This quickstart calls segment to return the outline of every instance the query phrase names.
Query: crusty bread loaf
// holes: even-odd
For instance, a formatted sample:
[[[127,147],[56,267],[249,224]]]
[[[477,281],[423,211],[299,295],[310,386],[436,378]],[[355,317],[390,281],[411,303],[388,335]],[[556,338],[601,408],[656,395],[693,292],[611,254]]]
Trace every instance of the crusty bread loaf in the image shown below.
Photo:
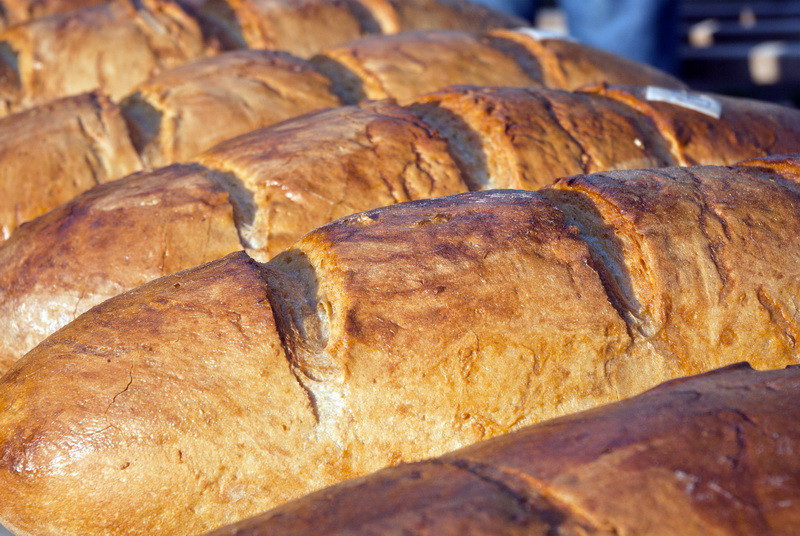
[[[208,171],[196,165],[184,166],[176,165],[148,173],[139,174],[94,189],[18,230],[12,242],[13,246],[0,253],[0,264],[3,268],[0,278],[0,314],[6,321],[0,336],[0,347],[14,349],[32,347],[48,335],[74,318],[75,312],[85,310],[106,299],[155,278],[217,258],[240,248],[227,191],[212,180]],[[170,213],[169,220],[162,217],[163,213]]]
[[[0,119],[0,237],[4,239],[18,226],[69,200],[93,186],[140,170],[143,166],[130,140],[119,108],[102,95],[91,93],[63,99],[17,114]]]
[[[483,32],[498,25],[522,24],[518,19],[494,14],[488,9],[453,0],[430,0],[423,2],[403,2],[401,8],[383,0],[230,0],[184,1],[179,4],[171,0],[114,0],[47,17],[29,20],[0,33],[0,114],[18,111],[53,99],[99,89],[118,99],[158,72],[216,52],[222,47],[279,49],[302,56],[311,56],[325,48],[369,34],[392,33],[421,24],[427,15],[423,10],[445,10],[451,17],[435,19],[440,28],[465,28]]]
[[[152,167],[186,161],[219,142],[261,127],[314,110],[340,104],[340,99],[353,104],[366,98],[388,97],[403,100],[455,83],[516,85],[527,87],[541,86],[541,75],[537,59],[522,46],[508,47],[509,40],[454,31],[418,31],[398,35],[370,37],[324,51],[309,62],[278,51],[241,50],[206,58],[160,73],[141,84],[121,104],[133,141],[145,165]],[[25,169],[1,176],[7,193],[6,208],[0,207],[0,219],[9,221],[6,234],[18,224],[69,199],[37,193],[37,189],[14,189]],[[80,176],[44,174],[53,189],[62,189],[76,195],[87,186]],[[61,131],[66,139],[75,127],[72,115],[60,114],[52,118],[51,132]],[[29,160],[52,158],[45,145],[29,144],[26,148]],[[120,178],[132,170],[121,168],[116,176],[111,168],[102,175],[102,181]],[[122,129],[116,129],[118,145],[129,145],[128,134]],[[607,76],[597,71],[591,81],[618,81],[613,73]],[[14,206],[37,206],[36,214],[15,211]],[[41,128],[22,124],[41,114],[25,115],[18,128]],[[632,159],[626,167],[659,165],[651,160],[636,164]],[[67,145],[72,141],[65,139],[60,143]],[[657,80],[642,76],[643,81]],[[592,51],[576,49],[591,55]]]
[[[664,167],[675,163],[668,146],[653,122],[646,117],[609,99],[557,91],[462,87],[458,87],[420,97],[408,108],[444,135],[451,143],[453,156],[459,164],[467,182],[473,190],[496,188],[536,189],[552,182],[553,178],[570,174],[624,168]]]
[[[168,0],[114,0],[106,3],[35,20],[9,28],[0,34],[0,56],[4,81],[0,97],[10,111],[20,110],[59,97],[72,95],[101,88],[115,99],[123,97],[136,85],[159,71],[201,57],[206,51],[199,25],[177,5]]]
[[[198,14],[205,23],[211,34],[217,35],[222,42],[233,48],[268,48],[285,50],[302,57],[308,57],[327,47],[355,39],[367,34],[389,34],[418,29],[451,29],[475,32],[480,32],[499,27],[525,26],[525,21],[464,0],[297,0],[289,2],[285,0],[205,0],[199,3]]]
[[[698,376],[668,382],[632,399],[538,425],[431,460],[392,468],[318,492],[259,516],[216,531],[212,536],[300,536],[434,534],[443,536],[588,534],[609,536],[622,534],[681,535],[796,534],[800,512],[795,506],[800,498],[800,463],[795,453],[800,447],[800,409],[795,402],[800,394],[800,368],[758,372],[741,363]]]
[[[475,35],[456,31],[428,31],[409,32],[390,36],[376,36],[329,48],[311,59],[315,66],[333,80],[344,100],[349,103],[356,103],[366,99],[395,98],[403,102],[428,92],[435,91],[454,84],[468,84],[486,86],[542,87],[541,75],[532,68],[529,73],[525,66],[535,63],[532,57],[528,62],[520,61],[514,56],[506,54]]]
[[[465,87],[427,97],[406,109],[388,103],[323,111],[246,135],[219,145],[195,160],[212,172],[207,174],[229,193],[241,242],[259,261],[268,259],[308,231],[335,218],[385,204],[485,188],[536,188],[550,183],[556,176],[605,169],[676,163],[681,153],[671,156],[652,119],[609,98],[592,94],[576,95],[539,89],[480,89]],[[0,370],[5,370],[42,338],[95,304],[154,276],[148,259],[169,252],[169,245],[158,234],[143,243],[141,230],[132,224],[113,231],[73,223],[93,212],[65,207],[50,219],[31,222],[25,232],[12,236],[0,250],[0,281],[9,281],[0,288]],[[157,218],[167,231],[174,217],[180,227],[184,215],[167,204],[156,204],[146,217]],[[113,248],[140,252],[135,256],[125,256],[125,264],[111,269],[103,265]],[[59,241],[76,247],[64,249],[40,249],[28,242],[52,243],[48,235],[60,227]],[[82,206],[92,205],[116,196],[113,186],[77,202]],[[119,206],[120,221],[136,222],[143,213],[134,205]],[[797,140],[800,121],[784,121],[783,138]],[[679,105],[675,107],[675,127],[693,120]],[[36,275],[33,285],[15,285],[10,282],[24,277],[20,269]],[[763,154],[765,145],[759,142],[743,150],[743,157]],[[197,257],[181,256],[188,264],[164,263],[170,270],[189,268]],[[752,103],[733,99],[724,105],[746,110]],[[800,118],[799,111],[772,106],[790,117]],[[28,311],[23,322],[15,321],[16,310]],[[724,122],[741,114],[724,114],[718,121]],[[57,281],[69,281],[67,293]],[[58,226],[58,219],[73,222]],[[171,175],[154,177],[156,182]]]
[[[199,156],[196,161],[215,172],[220,181],[232,184],[233,191],[244,193],[235,197],[239,232],[244,245],[260,258],[267,259],[288,247],[307,231],[337,218],[370,208],[411,200],[452,194],[468,190],[443,139],[434,130],[401,107],[385,102],[322,111],[227,141]]]
[[[681,165],[712,164],[725,164],[746,155],[789,154],[797,151],[800,146],[800,132],[791,126],[796,120],[792,114],[786,114],[784,110],[763,102],[716,95],[712,97],[684,92],[665,91],[656,87],[634,87],[603,84],[595,87],[585,88],[586,92],[603,95],[623,102],[651,118],[659,125],[659,129],[672,146],[675,157]]]
[[[548,87],[553,87],[574,90],[588,84],[594,84],[602,72],[608,81],[613,80],[620,84],[643,85],[651,84],[657,86],[678,89],[687,87],[683,83],[666,73],[649,66],[626,59],[596,48],[588,47],[572,40],[528,28],[498,29],[490,32],[496,47],[507,48],[516,45],[524,48],[537,59],[541,69],[544,83]]]
[[[565,179],[543,192],[491,191],[401,204],[351,216],[318,229],[263,266],[239,252],[211,264],[160,279],[103,303],[47,339],[0,379],[0,482],[0,521],[30,534],[191,534],[239,519],[328,484],[392,464],[429,457],[548,418],[634,395],[664,380],[748,359],[759,367],[777,367],[800,361],[795,343],[800,260],[800,191],[795,160],[753,162],[733,168],[704,167],[610,173]]]
[[[302,57],[313,55],[322,48],[358,38],[366,34],[383,33],[381,26],[365,3],[358,0],[205,0],[200,5],[198,13],[212,30],[228,46],[234,48],[257,48],[280,49]]]
[[[339,98],[333,93],[330,80],[316,71],[306,62],[283,52],[256,50],[241,50],[198,61],[163,73],[138,86],[135,92],[121,103],[123,112],[131,128],[134,142],[147,164],[154,167],[184,161],[222,141],[255,129],[317,109],[341,105]]]

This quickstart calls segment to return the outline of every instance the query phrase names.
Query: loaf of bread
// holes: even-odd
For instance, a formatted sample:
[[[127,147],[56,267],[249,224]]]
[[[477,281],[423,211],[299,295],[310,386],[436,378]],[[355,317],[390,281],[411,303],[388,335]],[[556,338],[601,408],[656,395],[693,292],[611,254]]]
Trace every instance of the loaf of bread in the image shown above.
[[[355,103],[367,99],[395,98],[402,101],[455,84],[469,84],[487,86],[542,87],[541,73],[535,68],[526,69],[526,65],[533,65],[535,61],[531,55],[526,62],[491,45],[487,39],[463,32],[427,30],[387,36],[374,36],[328,49],[310,59],[318,69],[330,77],[346,102]]]
[[[450,29],[477,32],[499,27],[512,28],[526,25],[524,20],[493,11],[485,7],[462,0],[295,0],[290,2],[285,0],[204,0],[197,12],[211,32],[230,48],[264,48],[284,50],[302,57],[308,57],[325,48],[370,34],[391,34],[418,29]]]
[[[516,42],[488,35],[481,36],[462,32],[432,30],[368,38],[330,49],[307,61],[279,51],[240,50],[202,59],[164,72],[137,86],[135,92],[122,101],[121,106],[134,144],[146,166],[153,167],[186,161],[223,140],[314,110],[346,103],[356,103],[367,98],[394,98],[403,100],[453,84],[541,86],[542,75],[537,58]],[[50,172],[41,176],[52,185],[46,190],[18,188],[21,175],[41,171],[15,168],[0,177],[0,187],[7,192],[5,207],[0,207],[0,220],[6,220],[5,236],[17,225],[70,199],[88,187],[84,176]],[[63,108],[51,118],[50,137],[59,131],[66,139],[80,120],[76,111],[62,101]],[[590,78],[595,84],[604,80],[618,82],[634,78],[645,84],[660,79],[641,66],[635,65],[622,76],[595,71]],[[26,157],[29,161],[50,160],[49,145],[27,144]],[[42,128],[35,118],[55,109],[49,106],[37,114],[28,114],[17,120],[20,129]],[[98,180],[102,182],[119,178],[134,170],[119,168],[106,170]],[[130,145],[129,135],[124,128],[117,128],[112,144]],[[36,212],[17,211],[16,206],[36,206]],[[78,161],[84,158],[85,153],[76,152],[67,158]],[[581,47],[575,53],[594,54],[591,50]],[[50,190],[59,190],[66,195],[49,195]],[[678,88],[680,83],[673,80],[663,80]],[[59,142],[67,146],[72,141],[65,139]],[[642,166],[657,164],[643,161]],[[534,39],[521,32],[525,39]]]
[[[195,159],[207,170],[204,175],[228,193],[236,228],[210,229],[209,222],[227,222],[210,216],[217,208],[210,205],[208,219],[196,218],[197,233],[238,233],[242,242],[229,251],[245,247],[259,260],[267,260],[313,228],[351,213],[397,202],[487,188],[539,188],[558,176],[616,168],[662,166],[681,161],[683,152],[670,153],[669,137],[662,137],[655,121],[620,102],[603,96],[543,90],[462,88],[427,96],[407,108],[388,103],[331,109],[263,129],[221,144]],[[93,305],[152,278],[196,265],[206,259],[205,241],[198,241],[195,255],[174,251],[167,238],[184,231],[184,214],[168,202],[145,206],[126,201],[130,189],[124,182],[79,199],[18,230],[0,248],[0,372],[44,338]],[[800,111],[773,106],[770,113],[786,115],[781,140],[800,146]],[[753,103],[734,99],[724,101],[727,111],[716,121],[732,123],[709,132],[746,128],[736,122]],[[701,113],[672,104],[675,128],[687,127]],[[769,146],[754,139],[749,148],[739,144],[743,156],[761,156]],[[157,182],[172,179],[158,171],[147,187],[156,191],[173,188]],[[155,219],[160,230],[143,239],[142,230],[156,224],[135,225],[140,218]],[[695,138],[691,146],[722,144],[721,140]],[[93,223],[98,216],[109,222],[108,227]],[[58,247],[51,247],[56,229]],[[173,218],[180,231],[172,231]],[[150,260],[163,258],[161,265]]]
[[[0,113],[19,111],[49,100],[99,89],[116,99],[122,98],[136,86],[161,71],[217,52],[221,46],[278,49],[302,56],[311,56],[326,47],[354,39],[368,33],[379,33],[406,28],[407,24],[396,21],[402,12],[439,7],[451,15],[451,19],[441,18],[442,28],[466,27],[484,31],[498,25],[519,25],[522,21],[508,17],[492,16],[487,8],[470,7],[458,0],[431,0],[424,2],[404,2],[401,11],[384,0],[209,0],[205,2],[184,2],[180,5],[170,0],[113,0],[108,2],[22,23],[0,33]],[[376,22],[376,17],[391,18],[396,24],[388,29]]]
[[[308,62],[282,52],[259,50],[242,50],[222,54],[167,71],[138,86],[136,91],[120,104],[128,122],[135,145],[148,165],[154,167],[185,161],[219,142],[258,128],[318,109],[340,105],[341,101],[334,93],[329,79],[314,70]]]
[[[758,372],[742,363],[701,375],[669,382],[634,398],[527,428],[428,461],[392,468],[321,491],[259,516],[216,531],[212,536],[300,536],[434,534],[443,536],[588,534],[609,536],[622,534],[681,535],[795,534],[800,520],[800,461],[795,454],[800,446],[800,409],[795,402],[800,394],[800,368]]]
[[[789,154],[797,151],[800,141],[795,135],[784,136],[785,132],[795,131],[795,117],[784,109],[760,101],[739,99],[718,95],[712,96],[666,91],[651,87],[636,87],[601,84],[595,87],[584,88],[586,92],[603,95],[623,102],[651,118],[659,126],[659,130],[672,146],[674,154],[681,165],[714,164],[728,164],[745,155],[764,154]]]
[[[105,97],[94,92],[52,102],[27,111],[0,119],[0,237],[5,240],[16,227],[71,199],[80,193],[98,184],[141,170],[142,164],[130,140],[120,109]]]
[[[536,58],[542,72],[544,84],[548,87],[576,89],[588,84],[594,84],[599,72],[606,73],[606,81],[616,81],[621,84],[644,85],[649,84],[669,88],[686,87],[673,77],[652,67],[635,62],[598,49],[588,47],[570,39],[529,28],[497,29],[490,32],[496,45],[506,48],[516,45],[523,48]]]
[[[400,204],[350,216],[315,230],[269,263],[260,264],[241,253],[155,281],[99,305],[44,341],[0,379],[0,522],[27,534],[195,534],[251,515],[324,486],[401,462],[427,458],[546,419],[628,397],[666,380],[745,360],[762,369],[797,363],[800,221],[800,158],[755,161],[745,166],[623,171],[567,178],[540,192],[489,191]]]
[[[122,98],[136,85],[159,71],[197,58],[207,52],[199,25],[177,5],[168,0],[114,0],[109,2],[35,20],[9,28],[0,34],[0,73],[3,79],[0,96],[7,110],[16,111],[56,98],[73,95],[101,88],[114,99]]]

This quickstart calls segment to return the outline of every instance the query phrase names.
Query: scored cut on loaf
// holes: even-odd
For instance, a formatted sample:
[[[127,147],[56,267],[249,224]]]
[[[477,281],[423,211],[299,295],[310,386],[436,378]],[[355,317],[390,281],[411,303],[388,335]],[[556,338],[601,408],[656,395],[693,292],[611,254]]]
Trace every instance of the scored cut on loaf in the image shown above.
[[[787,154],[795,152],[800,144],[800,133],[793,126],[795,118],[783,110],[762,102],[749,99],[741,99],[718,95],[710,96],[692,92],[670,91],[651,86],[642,87],[602,84],[594,87],[584,88],[585,92],[602,95],[618,100],[648,116],[659,126],[659,131],[667,138],[680,165],[713,164],[726,164],[738,158],[775,154]]]
[[[800,516],[796,504],[800,497],[800,466],[795,452],[800,446],[797,398],[800,393],[800,369],[794,366],[783,370],[757,371],[742,363],[697,376],[670,381],[631,399],[543,423],[430,460],[391,468],[320,491],[258,516],[214,532],[212,536],[288,536],[406,534],[468,535],[639,534],[665,535],[752,534],[794,535]]]
[[[4,79],[0,95],[8,110],[17,111],[55,98],[77,94],[101,88],[113,99],[121,98],[135,86],[159,71],[198,58],[207,52],[199,25],[178,5],[168,0],[114,0],[109,2],[35,20],[9,28],[0,34],[0,70]]]
[[[267,264],[258,264],[242,253],[149,283],[99,305],[41,343],[0,380],[0,486],[0,522],[32,534],[190,534],[242,518],[331,483],[403,461],[420,460],[548,418],[631,396],[668,379],[748,359],[760,367],[778,367],[800,361],[794,343],[800,260],[793,252],[800,234],[800,193],[797,158],[749,163],[745,166],[626,171],[566,179],[541,192],[489,191],[400,204],[350,216],[315,230]]]
[[[453,156],[458,162],[471,189],[506,188],[535,189],[548,184],[556,177],[577,173],[623,168],[663,167],[674,163],[668,147],[653,123],[646,117],[625,106],[620,106],[612,100],[559,91],[533,90],[505,88],[482,88],[461,86],[423,96],[410,105],[408,109],[438,130],[451,142]]]
[[[208,171],[197,165],[176,165],[146,173],[136,174],[114,183],[95,188],[18,230],[14,239],[15,246],[0,253],[2,301],[0,307],[5,329],[0,334],[0,347],[11,353],[34,346],[48,335],[73,319],[76,311],[83,310],[152,279],[212,260],[241,248],[227,191],[215,182]]]
[[[669,164],[665,140],[659,141],[651,119],[603,96],[575,95],[539,89],[479,89],[464,87],[432,98],[454,103],[448,111],[431,103],[411,107],[421,119],[412,117],[405,109],[388,103],[319,112],[258,131],[224,143],[195,160],[210,168],[234,205],[236,225],[244,246],[260,260],[266,260],[318,225],[352,212],[403,200],[442,195],[489,187],[537,188],[562,175],[615,167]],[[34,258],[27,243],[41,233],[49,233],[52,226],[33,221],[24,235],[13,236],[0,247],[0,256],[19,260],[0,266],[0,279],[11,281],[22,276],[15,272],[22,266],[36,274],[42,284],[33,288],[11,285],[0,288],[0,307],[10,312],[0,315],[0,332],[5,334],[5,345],[0,347],[0,370],[4,370],[42,338],[92,306],[114,295],[120,281],[144,283],[153,272],[146,268],[137,277],[137,256],[127,258],[124,275],[102,268],[104,241],[91,239],[92,227],[80,229],[87,236],[71,236],[73,225],[65,225],[60,240],[81,245],[89,264],[76,252],[67,257],[38,250]],[[118,232],[115,246],[160,255],[166,246],[157,238],[141,246],[139,233]],[[69,277],[71,290],[82,288],[90,300],[64,299],[59,286],[50,283]],[[50,313],[30,314],[28,323],[13,322],[13,312],[17,307]],[[169,227],[172,208],[156,207],[161,221]],[[758,143],[743,155],[756,157],[764,152]],[[114,193],[111,189],[90,198],[93,204]],[[554,145],[553,138],[569,144],[570,153]],[[692,120],[676,104],[676,117]],[[787,117],[798,116],[797,110],[784,109]],[[86,277],[100,272],[110,279]],[[67,207],[57,218],[72,214]],[[800,122],[785,122],[787,130]],[[735,101],[746,110],[748,101]],[[590,110],[601,115],[589,119]],[[306,211],[304,202],[315,207]]]
[[[523,47],[536,58],[541,67],[545,86],[573,90],[588,84],[595,84],[599,73],[604,73],[607,81],[615,80],[619,84],[640,85],[651,84],[657,86],[678,89],[686,89],[686,85],[667,73],[650,66],[595,48],[586,46],[571,39],[530,28],[518,28],[514,29],[498,28],[488,33],[495,38],[493,42],[496,46],[509,47],[514,44]]]
[[[308,111],[339,104],[339,95],[346,102],[356,102],[365,98],[386,97],[406,100],[425,91],[456,83],[517,85],[526,87],[541,86],[538,61],[522,46],[508,47],[511,41],[486,35],[480,36],[463,32],[430,30],[367,38],[330,49],[314,57],[311,63],[279,51],[236,51],[198,60],[161,72],[140,85],[121,104],[134,144],[145,164],[150,167],[184,161],[226,139]],[[39,214],[67,200],[36,195],[36,190],[22,190],[15,196],[11,186],[5,186],[11,195],[6,205],[27,204],[39,206]],[[53,120],[65,122],[65,132],[69,130],[71,117],[61,115]],[[598,82],[610,78],[597,71],[591,81]],[[16,176],[6,175],[3,179],[10,184],[18,183]],[[73,179],[72,191],[77,195],[80,179]],[[128,134],[121,130],[121,143],[128,144]],[[51,177],[51,181],[69,181],[70,177]],[[16,216],[5,217],[0,213],[0,218],[16,221]],[[648,161],[639,166],[657,165]],[[121,178],[111,175],[103,180]],[[782,127],[791,128],[787,120]],[[625,167],[638,167],[631,162]]]
[[[67,201],[96,185],[141,170],[142,164],[130,140],[126,126],[119,108],[107,98],[96,92],[63,99],[17,114],[0,119],[0,235],[4,240],[20,225]]]
[[[225,53],[164,72],[142,84],[120,104],[131,130],[133,141],[147,164],[153,167],[185,161],[220,142],[258,128],[318,109],[341,105],[339,98],[333,93],[330,80],[316,71],[306,62],[283,52],[260,50],[243,50]]]
[[[435,91],[454,84],[468,84],[484,86],[542,87],[541,76],[534,70],[525,69],[525,63],[493,47],[477,35],[456,31],[412,31],[395,35],[369,37],[327,49],[310,59],[315,66],[333,80],[344,102],[356,103],[366,99],[396,98],[401,103],[428,92]]]

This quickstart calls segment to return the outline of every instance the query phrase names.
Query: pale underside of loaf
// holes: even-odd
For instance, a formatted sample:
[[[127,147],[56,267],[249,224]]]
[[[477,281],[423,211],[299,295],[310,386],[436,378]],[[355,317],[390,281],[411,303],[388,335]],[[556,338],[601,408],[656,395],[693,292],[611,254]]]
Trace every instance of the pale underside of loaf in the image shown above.
[[[427,461],[391,468],[313,494],[261,515],[214,532],[213,536],[428,534],[455,535],[647,534],[652,535],[767,534],[794,535],[800,516],[795,506],[800,497],[800,466],[794,453],[800,444],[797,427],[800,372],[796,367],[759,373],[745,366],[733,366],[703,375],[669,382],[634,398],[538,425]]]
[[[0,443],[2,447],[3,522],[32,532],[45,519],[51,534],[193,534],[230,522],[334,482],[392,464],[429,457],[545,419],[634,395],[664,380],[744,360],[769,368],[797,362],[795,322],[800,263],[794,254],[800,224],[796,161],[765,160],[734,168],[706,167],[609,173],[568,178],[541,193],[516,191],[481,192],[398,205],[351,216],[316,230],[263,266],[240,254],[159,280],[103,303],[43,342],[0,381]]]
[[[323,111],[254,132],[222,144],[196,159],[228,195],[235,215],[235,229],[219,229],[218,233],[238,232],[242,242],[228,251],[246,246],[257,259],[266,260],[315,227],[342,216],[381,205],[472,190],[498,187],[537,188],[559,176],[611,167],[662,165],[683,160],[679,147],[659,138],[655,120],[607,97],[540,90],[510,89],[482,89],[463,87],[425,97],[407,109],[388,103]],[[45,336],[97,303],[150,279],[209,260],[199,244],[194,255],[174,252],[161,236],[171,235],[172,218],[182,230],[183,215],[168,204],[146,207],[123,202],[116,212],[129,228],[108,232],[92,226],[62,225],[58,238],[63,248],[39,250],[31,242],[49,243],[54,221],[92,216],[92,210],[76,211],[68,204],[47,220],[30,222],[26,231],[0,245],[0,257],[12,260],[0,264],[0,281],[18,282],[0,286],[1,333],[4,338],[0,362],[4,370]],[[114,248],[139,252],[125,257],[125,264],[115,269],[105,268],[110,236],[115,236]],[[118,191],[112,186],[77,203],[85,207],[119,195],[124,198],[127,190],[121,183]],[[763,139],[753,135],[744,155],[765,155],[775,136],[771,133]],[[145,242],[133,222],[157,217],[161,231]],[[694,116],[673,104],[674,129],[691,122]],[[786,119],[781,138],[800,139],[791,121]],[[164,256],[164,271],[154,274],[148,260]],[[750,103],[731,99],[725,106],[746,110]],[[205,219],[199,219],[194,234],[210,233]],[[27,311],[24,322],[15,321],[15,310]],[[733,111],[718,120],[724,122],[742,115]],[[156,170],[153,188],[167,177]],[[33,280],[17,272],[24,269],[37,275]],[[734,128],[735,122],[708,132]],[[723,140],[705,140],[707,145],[722,144]],[[798,113],[780,108],[788,118]]]

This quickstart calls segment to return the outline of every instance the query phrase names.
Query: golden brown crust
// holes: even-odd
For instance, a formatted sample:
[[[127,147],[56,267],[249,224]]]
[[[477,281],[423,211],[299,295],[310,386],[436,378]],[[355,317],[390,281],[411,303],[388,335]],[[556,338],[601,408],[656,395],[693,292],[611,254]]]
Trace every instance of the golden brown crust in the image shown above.
[[[28,22],[11,28],[0,34],[0,42],[8,51],[2,58],[8,70],[10,64],[20,80],[19,94],[4,92],[2,97],[12,109],[24,109],[49,100],[101,88],[116,100],[122,97],[135,86],[159,71],[199,57],[205,52],[200,27],[181,8],[167,0],[116,0],[107,3]]]
[[[93,186],[140,170],[142,165],[132,145],[119,108],[105,97],[95,92],[60,100],[17,114],[0,119],[0,238],[6,239],[16,227],[69,200]]]
[[[459,84],[518,86],[524,87],[541,85],[540,81],[528,75],[513,58],[490,46],[475,35],[457,31],[430,30],[404,33],[400,35],[367,37],[351,43],[328,49],[313,59],[318,66],[327,67],[324,72],[344,86],[352,85],[347,81],[354,75],[361,79],[348,92],[349,102],[355,102],[366,99],[395,98],[402,102],[427,92],[438,90],[448,85]]]
[[[317,109],[340,105],[340,100],[332,93],[330,80],[315,71],[304,61],[283,52],[244,50],[226,53],[167,71],[138,86],[137,91],[122,103],[123,110],[134,134],[134,141],[148,164],[154,166],[184,161],[222,141],[255,129]]]
[[[121,512],[138,512],[133,523],[120,523],[112,530],[121,534],[189,534],[230,521],[316,488],[399,461],[429,456],[503,431],[529,420],[532,408],[561,413],[586,405],[569,389],[580,381],[598,401],[615,396],[594,353],[621,350],[627,338],[624,324],[607,301],[598,279],[588,265],[588,252],[549,205],[534,193],[492,193],[473,198],[449,198],[379,210],[323,228],[265,267],[257,279],[239,276],[239,256],[161,280],[107,302],[43,342],[0,381],[0,401],[16,400],[15,408],[0,414],[0,441],[3,453],[0,480],[17,494],[42,500],[24,511],[2,505],[2,519],[27,531],[37,517],[64,526],[58,530],[93,534],[111,528]],[[74,410],[57,404],[58,390],[33,390],[38,378],[58,378],[65,366],[82,385],[69,396],[83,402]],[[556,346],[570,353],[585,373],[572,375],[548,358]],[[166,509],[151,493],[135,491],[132,485],[171,489]],[[559,377],[565,391],[548,397],[550,388],[533,380],[539,375]],[[88,526],[76,519],[81,495],[91,502],[94,515]],[[367,422],[392,415],[391,435]],[[512,307],[517,311],[498,323],[487,320]],[[91,483],[91,466],[108,477]],[[563,332],[569,342],[550,338],[553,328]],[[137,327],[124,334],[117,330],[130,321]],[[470,275],[454,281],[451,274],[466,270]],[[227,424],[222,415],[236,415],[236,425]],[[130,452],[116,448],[118,444],[137,445]],[[393,270],[383,261],[386,256],[396,259]],[[251,321],[253,306],[265,311]],[[481,301],[470,303],[477,286]],[[507,277],[510,269],[519,275],[520,281]],[[126,478],[125,490],[112,484]],[[504,356],[492,366],[490,355]],[[47,499],[59,495],[57,508]],[[69,486],[77,474],[83,483]],[[579,295],[586,305],[578,312]],[[269,354],[255,345],[269,345]]]
[[[24,530],[47,510],[57,494],[63,523],[74,533],[94,534],[122,511],[136,511],[134,524],[114,528],[122,534],[183,534],[201,524],[212,526],[333,482],[404,460],[421,459],[546,418],[633,395],[664,380],[750,357],[763,368],[799,361],[793,340],[798,271],[792,254],[800,236],[800,187],[767,170],[749,167],[672,169],[661,172],[619,172],[568,179],[544,193],[492,191],[413,202],[354,215],[315,230],[258,271],[260,277],[221,276],[217,283],[183,285],[242,264],[239,255],[156,282],[108,301],[44,341],[0,382],[0,443],[0,485],[10,489],[0,515]],[[227,359],[264,360],[249,344],[269,344],[275,361],[237,370]],[[64,388],[59,366],[81,378],[80,393],[58,401],[54,393]],[[192,453],[194,480],[183,485],[187,468],[178,466],[174,482],[168,469],[176,460],[175,449]],[[271,309],[250,329],[239,320],[250,316],[253,301]],[[163,517],[154,498],[165,482],[172,482]],[[106,358],[124,357],[125,365],[107,375]],[[185,425],[187,415],[203,415],[210,396],[214,413]],[[224,312],[217,312],[207,294],[226,297]],[[282,371],[284,384],[270,383],[273,370]],[[80,520],[90,504],[94,515],[85,527]],[[302,425],[283,427],[294,415],[303,415]],[[106,384],[117,386],[110,407]],[[111,427],[90,437],[100,422]],[[227,421],[221,417],[224,407],[232,408]],[[192,429],[178,440],[175,430]],[[145,420],[152,440],[141,432]]]
[[[1,462],[3,484],[15,486],[4,498],[32,493],[43,500],[28,511],[11,514],[3,507],[3,519],[19,529],[38,532],[43,521],[49,534],[197,534],[258,509],[249,498],[261,495],[284,478],[263,485],[255,471],[263,464],[277,463],[288,468],[285,436],[312,434],[314,417],[306,394],[294,379],[277,334],[262,270],[241,252],[205,268],[170,276],[142,289],[118,297],[115,307],[98,306],[82,326],[83,319],[59,332],[66,338],[44,342],[39,351],[58,353],[64,357],[34,371],[25,364],[39,361],[35,353],[4,377],[0,436],[6,441]],[[123,483],[160,490],[157,495],[128,493],[123,507],[115,490]],[[93,504],[89,523],[79,521],[70,503],[83,496]],[[128,332],[133,344],[127,344],[111,328],[123,317],[139,318]],[[34,388],[39,374],[66,379],[58,387],[45,392]],[[81,400],[80,408],[70,412],[51,411],[63,396]],[[167,399],[184,408],[165,420],[155,419]],[[37,402],[15,411],[4,411],[15,399],[34,397]],[[79,474],[89,474],[94,470],[106,475],[99,480],[80,479],[72,485],[66,484]],[[281,410],[268,414],[257,410],[268,400]],[[43,469],[70,489],[40,478]],[[9,424],[19,417],[29,423],[23,428],[12,428]],[[112,445],[123,443],[131,446],[128,452],[117,451]],[[242,421],[231,427],[225,418],[238,415]],[[203,440],[196,434],[199,428],[211,433]],[[226,394],[233,391],[241,391],[235,401]],[[249,377],[259,380],[242,390]],[[194,358],[201,347],[204,357]],[[162,394],[153,398],[153,387]]]
[[[427,126],[398,106],[388,103],[376,103],[358,107],[345,107],[318,112],[228,141],[201,155],[197,161],[209,168],[230,176],[250,192],[252,208],[248,217],[238,221],[242,235],[254,254],[268,258],[287,247],[305,232],[334,219],[373,207],[415,199],[452,194],[467,190],[443,140]]]
[[[430,461],[392,468],[321,491],[252,519],[215,531],[212,536],[325,535],[403,534],[407,531],[423,534],[451,535],[648,534],[660,535],[757,534],[790,535],[796,530],[800,515],[794,505],[800,498],[800,466],[794,453],[800,446],[796,398],[800,393],[800,371],[796,368],[764,372],[736,366],[662,385],[633,399],[524,429]]]
[[[796,152],[800,144],[800,112],[790,108],[752,100],[682,91],[664,97],[674,97],[675,103],[654,99],[645,87],[599,85],[585,90],[591,93],[600,94],[617,100],[651,117],[673,146],[673,151],[681,165],[712,164],[729,165],[747,158]],[[698,97],[704,97],[709,105],[719,105],[720,115],[715,115],[717,108],[713,107],[706,111],[688,108],[681,100],[690,102]]]
[[[380,26],[365,6],[355,0],[298,0],[290,2],[282,0],[209,0],[202,3],[198,12],[228,46],[247,48],[262,48],[282,50],[301,57],[308,57],[319,52],[324,48],[355,39],[369,33],[380,33]]]
[[[800,229],[800,214],[797,210],[800,194],[797,185],[766,169],[743,167],[702,167],[610,173],[570,178],[557,182],[549,196],[574,207],[569,213],[585,235],[593,236],[596,260],[601,258],[616,289],[616,302],[637,338],[637,351],[659,354],[670,367],[692,374],[734,360],[748,360],[758,367],[770,367],[792,361],[800,331],[794,297],[800,290],[800,261],[790,248]],[[631,376],[638,365],[629,363]]]
[[[445,134],[451,144],[451,151],[460,164],[472,189],[495,188],[535,189],[551,183],[558,176],[616,168],[659,167],[673,163],[667,146],[649,119],[608,99],[586,98],[580,95],[548,90],[496,88],[457,87],[418,98],[410,109]]]
[[[214,259],[240,248],[227,192],[208,178],[208,173],[198,166],[173,166],[153,172],[140,174],[93,189],[17,230],[11,238],[0,246],[0,369],[7,370],[13,362],[48,335],[94,305],[154,278]]]
[[[656,85],[671,88],[681,89],[687,87],[682,82],[668,74],[646,65],[566,39],[562,39],[536,36],[523,27],[514,30],[500,29],[490,32],[494,37],[514,42],[524,46],[538,61],[542,68],[545,86],[558,89],[575,90],[585,85],[606,82],[639,85]]]

